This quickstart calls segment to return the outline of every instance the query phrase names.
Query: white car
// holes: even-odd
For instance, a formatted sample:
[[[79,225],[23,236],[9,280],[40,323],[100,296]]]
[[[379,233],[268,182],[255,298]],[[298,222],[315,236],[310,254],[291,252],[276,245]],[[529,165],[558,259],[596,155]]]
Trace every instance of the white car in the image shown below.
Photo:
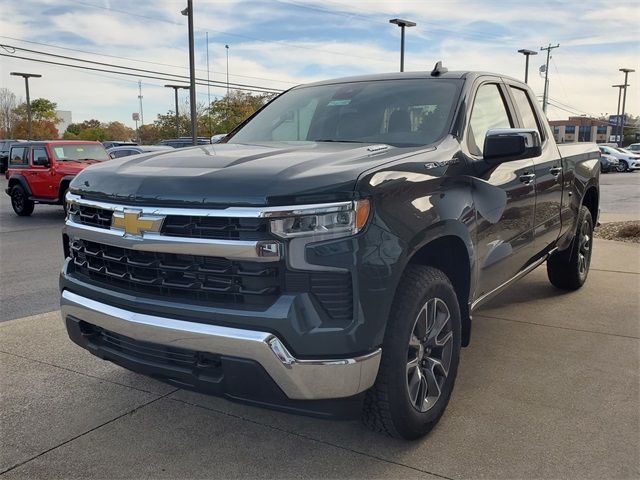
[[[618,159],[620,167],[619,166],[619,171],[632,171],[640,169],[640,155],[637,154],[631,151],[615,147],[605,146],[598,145],[601,153],[611,155]]]
[[[640,154],[640,143],[635,143],[627,146],[625,149],[630,151],[636,154]]]

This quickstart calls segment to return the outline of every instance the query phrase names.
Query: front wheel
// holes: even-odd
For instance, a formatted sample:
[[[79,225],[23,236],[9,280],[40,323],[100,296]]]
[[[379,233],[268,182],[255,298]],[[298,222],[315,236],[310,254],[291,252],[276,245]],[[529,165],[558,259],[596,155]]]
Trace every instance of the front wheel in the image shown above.
[[[21,185],[15,185],[11,190],[11,201],[12,207],[15,213],[20,216],[28,216],[32,214],[34,209],[34,202],[29,199],[25,190]]]
[[[563,251],[551,255],[547,261],[547,271],[550,282],[555,286],[561,289],[568,290],[578,290],[585,282],[589,271],[593,244],[593,221],[590,213],[586,206],[581,206],[579,213],[577,230],[570,247]]]
[[[628,167],[628,165],[626,161],[622,160],[621,159],[616,167],[616,170],[619,172],[623,172],[627,171]]]
[[[456,293],[448,277],[439,269],[411,264],[407,269],[397,291],[383,342],[381,363],[375,385],[367,392],[363,414],[363,422],[372,429],[398,438],[415,439],[424,436],[437,424],[449,401],[457,373],[461,342],[461,323],[460,310]]]

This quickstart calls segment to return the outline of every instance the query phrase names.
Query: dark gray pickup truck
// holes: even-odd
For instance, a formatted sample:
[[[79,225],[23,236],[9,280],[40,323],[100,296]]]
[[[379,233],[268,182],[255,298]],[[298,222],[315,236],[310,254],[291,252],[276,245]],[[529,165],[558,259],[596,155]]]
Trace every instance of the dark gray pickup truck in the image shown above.
[[[599,152],[594,144],[557,145],[529,87],[519,81],[490,73],[448,72],[438,65],[432,72],[377,75],[333,80],[296,87],[279,96],[232,132],[223,143],[134,156],[88,167],[73,180],[67,195],[68,214],[64,231],[64,265],[60,282],[62,316],[72,340],[98,357],[176,385],[255,405],[330,418],[362,416],[368,426],[394,436],[414,439],[425,434],[439,421],[452,393],[462,346],[469,344],[473,310],[545,261],[550,282],[560,289],[579,289],[587,278],[599,200]]]

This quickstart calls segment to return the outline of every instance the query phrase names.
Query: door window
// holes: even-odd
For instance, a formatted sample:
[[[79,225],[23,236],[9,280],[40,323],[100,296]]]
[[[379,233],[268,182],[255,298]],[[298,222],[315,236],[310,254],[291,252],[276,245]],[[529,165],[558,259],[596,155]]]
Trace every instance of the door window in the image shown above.
[[[13,147],[10,152],[10,160],[9,162],[11,166],[25,166],[28,164],[28,160],[27,156],[28,152],[27,148],[23,147]]]
[[[48,159],[48,155],[46,149],[42,147],[37,147],[32,149],[32,165],[38,165],[37,160],[43,157],[47,159]]]
[[[513,96],[515,103],[523,122],[523,128],[536,130],[539,134],[541,140],[544,140],[544,133],[540,127],[539,123],[532,104],[526,91],[515,87],[511,87],[511,92]]]
[[[510,128],[513,126],[511,121],[501,93],[497,84],[484,84],[478,90],[475,99],[469,124],[468,137],[468,147],[471,153],[475,155],[481,156],[483,151],[484,142],[486,135],[489,130],[501,128]]]

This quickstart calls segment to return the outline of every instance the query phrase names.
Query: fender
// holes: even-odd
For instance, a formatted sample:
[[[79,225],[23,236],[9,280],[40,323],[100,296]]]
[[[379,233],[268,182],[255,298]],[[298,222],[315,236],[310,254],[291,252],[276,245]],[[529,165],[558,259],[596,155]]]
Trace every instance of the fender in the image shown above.
[[[32,197],[32,192],[25,177],[20,174],[14,174],[9,178],[8,185],[7,193],[10,194],[10,190],[16,183],[21,185],[26,192],[29,197]]]
[[[71,182],[75,177],[77,175],[67,175],[63,177],[62,177],[60,181],[59,187],[59,191],[58,195],[60,203],[64,205],[64,195],[69,186]]]

